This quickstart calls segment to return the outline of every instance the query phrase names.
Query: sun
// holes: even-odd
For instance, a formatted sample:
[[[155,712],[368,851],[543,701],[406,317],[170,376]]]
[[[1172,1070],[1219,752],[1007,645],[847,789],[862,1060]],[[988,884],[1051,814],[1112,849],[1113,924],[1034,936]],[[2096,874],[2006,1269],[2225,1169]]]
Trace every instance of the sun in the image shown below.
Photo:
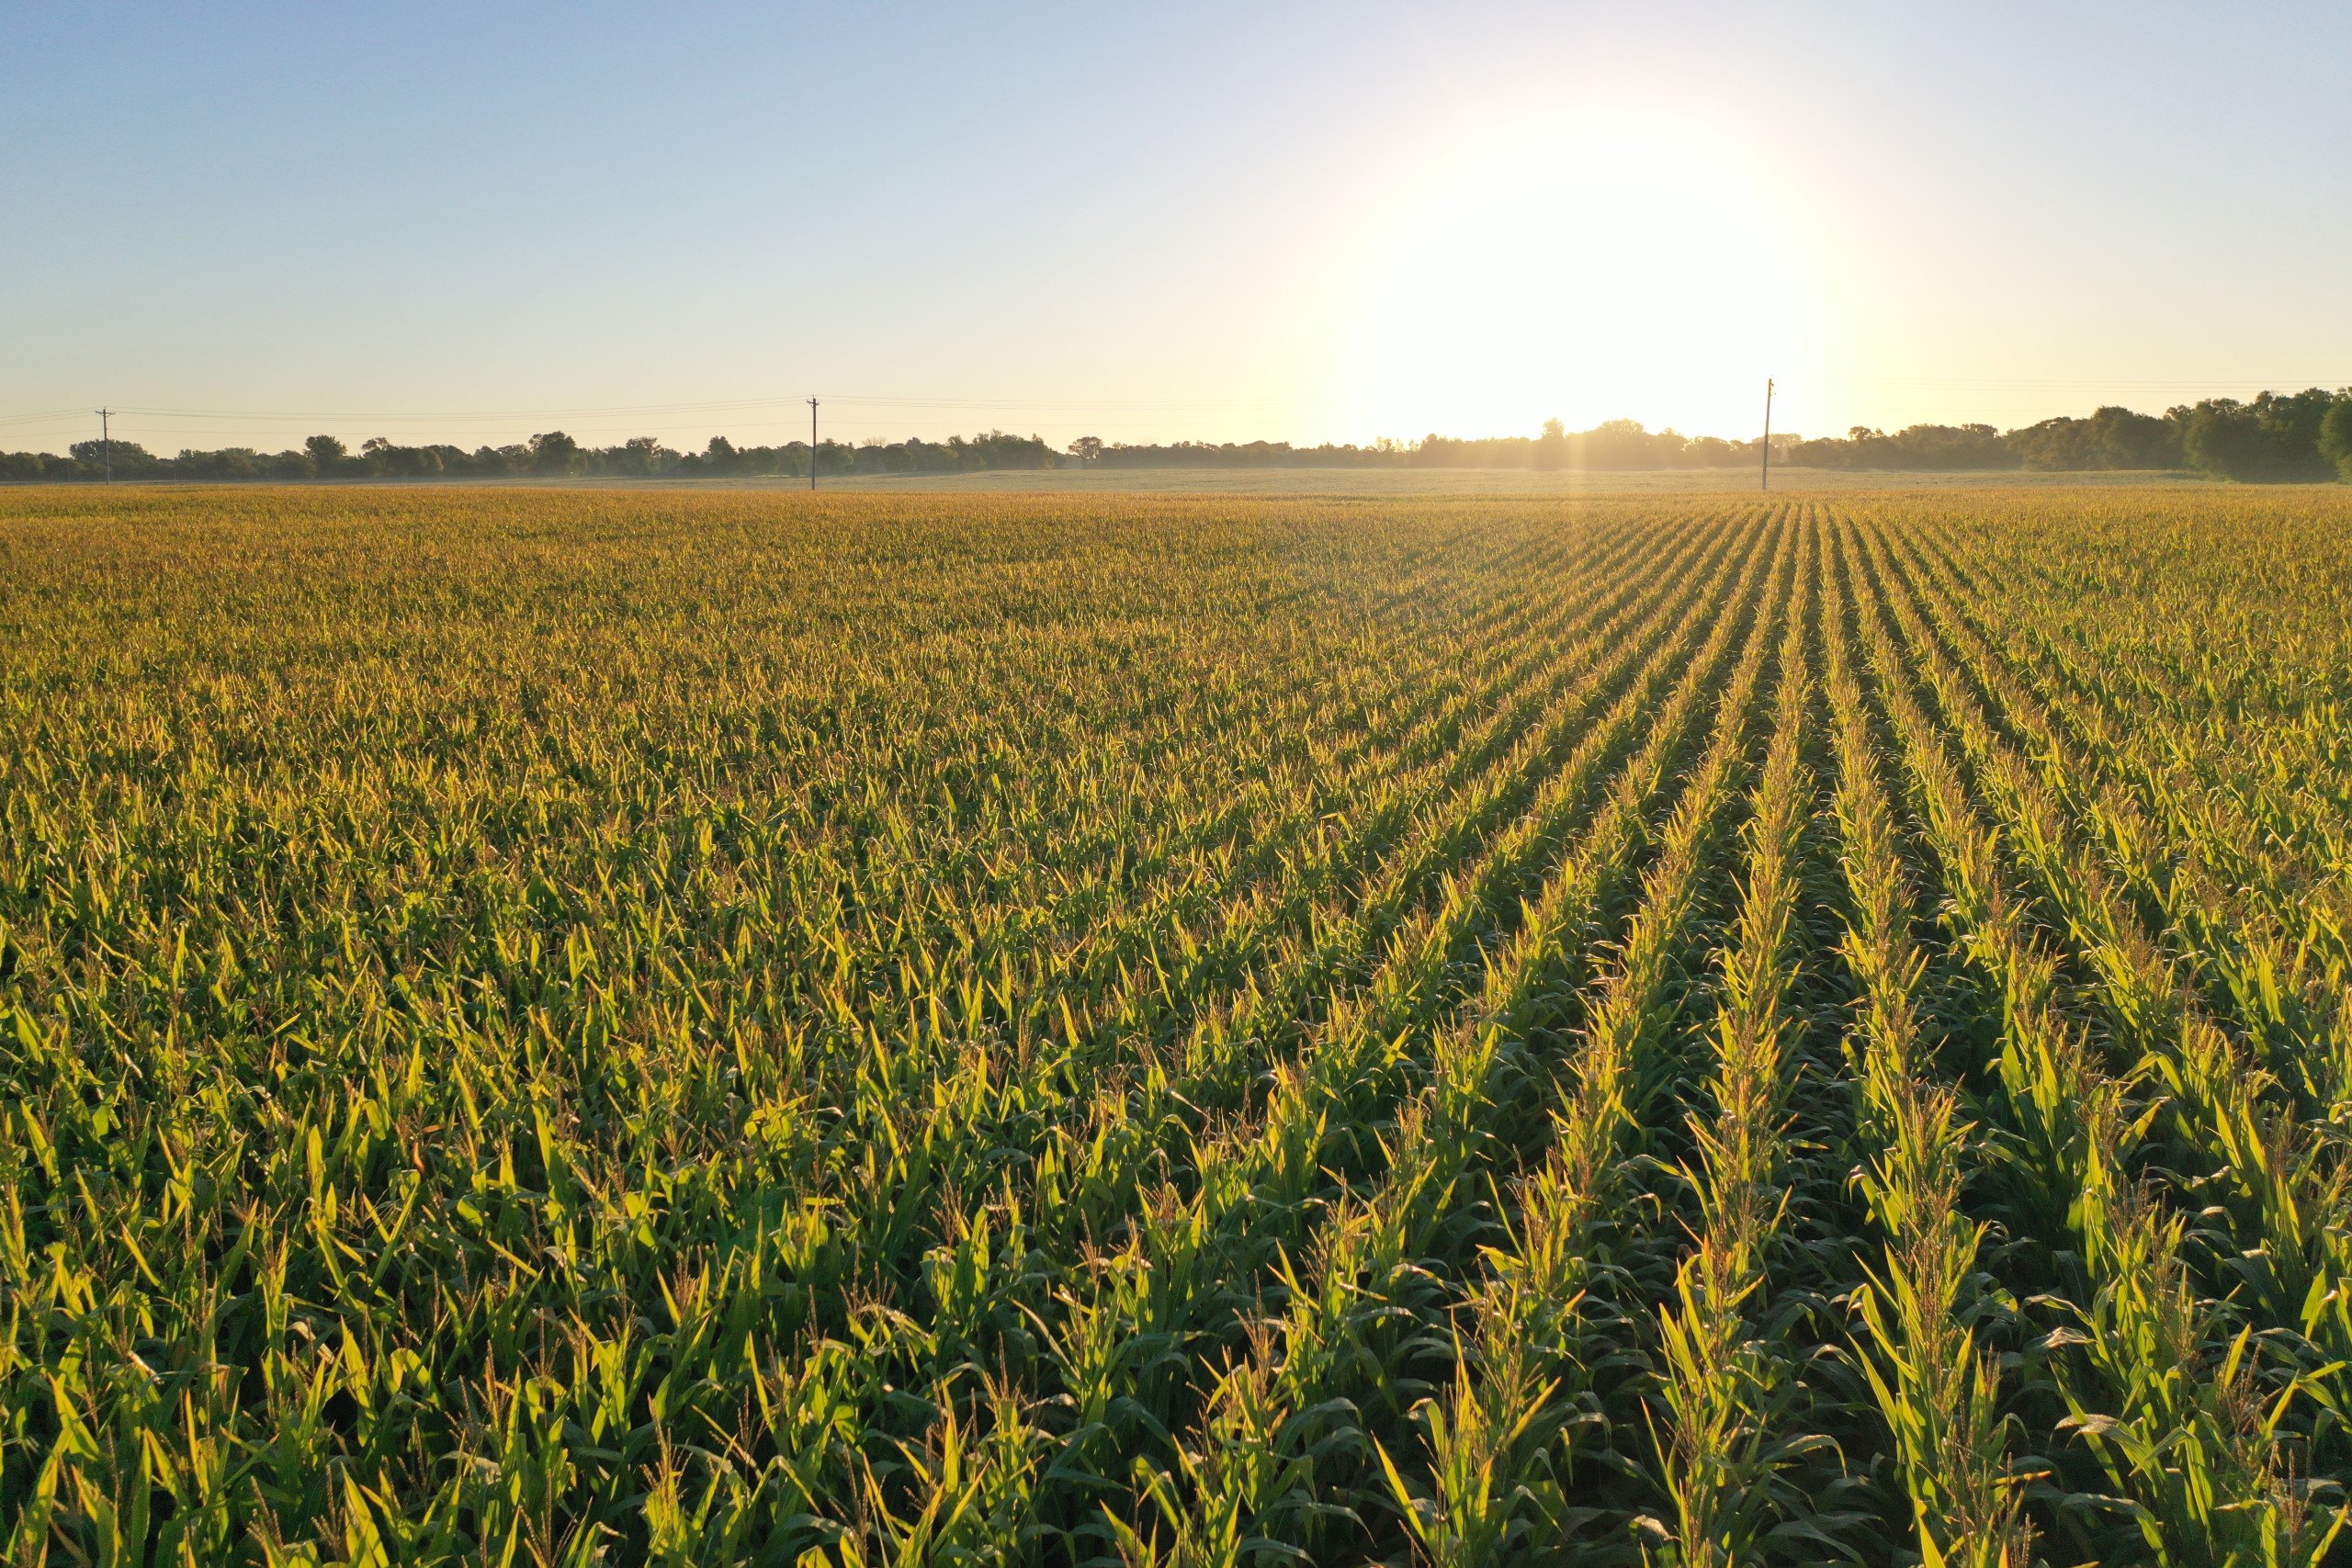
[[[1623,127],[1552,129],[1487,144],[1405,201],[1389,237],[1367,267],[1349,396],[1371,428],[1392,435],[1532,434],[1544,417],[1561,416],[1574,429],[1622,415],[1696,434],[1752,434],[1767,375],[1792,375],[1805,333],[1799,274],[1766,184],[1730,158],[1676,130]]]

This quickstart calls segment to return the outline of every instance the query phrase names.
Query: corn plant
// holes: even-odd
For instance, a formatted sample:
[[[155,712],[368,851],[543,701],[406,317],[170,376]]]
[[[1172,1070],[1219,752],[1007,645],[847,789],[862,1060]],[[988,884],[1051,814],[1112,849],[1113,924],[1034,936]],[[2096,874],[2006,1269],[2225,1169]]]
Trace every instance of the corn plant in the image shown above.
[[[2175,488],[1388,500],[21,488],[0,508],[0,1547],[11,1562],[1045,1564],[2342,1561],[2352,1439],[2352,585],[2341,496]]]

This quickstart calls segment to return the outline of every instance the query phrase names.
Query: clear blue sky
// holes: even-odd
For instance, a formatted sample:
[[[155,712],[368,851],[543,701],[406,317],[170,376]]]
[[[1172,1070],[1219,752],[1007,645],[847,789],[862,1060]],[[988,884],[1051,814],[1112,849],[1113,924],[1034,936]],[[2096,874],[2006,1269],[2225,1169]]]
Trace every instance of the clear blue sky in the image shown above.
[[[2013,423],[2120,400],[2143,408],[2268,384],[2352,381],[2352,6],[2348,5],[1010,6],[20,5],[0,67],[0,448],[63,448],[101,402],[134,411],[117,433],[153,447],[292,445],[310,431],[479,445],[560,425],[584,440],[788,440],[822,393],[830,434],[930,436],[994,425],[1068,438],[1337,438],[1518,430],[1623,413],[1693,432],[1748,435],[1763,375],[1783,378],[1782,426],[1814,434],[1937,418]]]

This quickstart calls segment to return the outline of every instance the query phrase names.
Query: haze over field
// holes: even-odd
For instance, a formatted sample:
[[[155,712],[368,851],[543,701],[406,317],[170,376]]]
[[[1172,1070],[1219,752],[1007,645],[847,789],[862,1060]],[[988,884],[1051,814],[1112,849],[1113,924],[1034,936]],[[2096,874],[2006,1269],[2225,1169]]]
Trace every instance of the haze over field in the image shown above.
[[[937,437],[989,427],[1140,441],[1525,435],[1552,415],[1577,430],[1616,416],[1742,439],[1754,435],[1764,377],[1781,378],[1781,427],[1814,435],[1929,421],[1996,423],[2352,381],[2352,324],[2339,274],[2352,245],[2350,10],[2309,5],[1967,8],[1229,6],[1173,10],[697,7],[409,6],[396,19],[288,6],[26,8],[0,61],[0,190],[17,217],[0,234],[0,447],[56,450],[96,434],[90,409],[126,408],[113,434],[153,449],[292,446],[311,434],[495,446],[559,426],[583,442],[774,445],[806,432],[805,395],[824,394],[829,436]]]

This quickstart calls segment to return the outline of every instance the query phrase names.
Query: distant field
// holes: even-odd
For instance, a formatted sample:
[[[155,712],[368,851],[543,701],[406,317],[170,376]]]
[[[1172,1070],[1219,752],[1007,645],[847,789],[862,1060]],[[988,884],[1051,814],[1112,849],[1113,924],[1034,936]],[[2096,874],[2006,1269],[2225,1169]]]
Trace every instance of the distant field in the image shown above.
[[[827,490],[898,491],[1216,493],[1287,496],[1412,497],[1417,496],[1598,496],[1757,492],[1759,475],[1753,469],[1690,469],[1590,472],[1465,468],[1074,468],[829,477],[820,481]],[[1930,474],[1775,468],[1773,491],[1791,495],[1864,490],[2203,486],[2214,483],[2194,475],[2160,471],[2123,471],[2075,474]],[[806,490],[806,477],[797,480],[777,479],[658,481],[687,489]]]
[[[820,481],[844,489],[1059,491],[1231,492],[1275,495],[1409,496],[1425,495],[1573,496],[1670,493],[1757,492],[1759,476],[1754,469],[1689,469],[1597,472],[1458,468],[1377,469],[1270,468],[1234,469],[1149,469],[1078,468],[939,475],[861,476]],[[1929,474],[1776,468],[1771,480],[1774,491],[1790,494],[1870,490],[2207,484],[2196,476],[2167,472]]]
[[[1043,494],[1112,492],[1366,497],[1526,496],[1582,498],[1634,495],[1757,493],[1759,475],[1753,469],[1688,469],[1590,472],[1471,468],[1093,468],[978,470],[963,473],[827,476],[820,481],[824,491],[941,491]],[[1792,496],[1847,491],[2113,488],[2226,488],[2223,481],[2161,469],[2064,473],[2009,472],[1944,474],[1774,468],[1772,493]],[[613,479],[550,479],[456,481],[452,489],[604,489],[807,492],[807,479],[770,478]],[[142,483],[119,487],[119,492],[210,488]],[[332,489],[383,488],[385,481],[330,481]]]
[[[0,495],[0,1520],[12,1562],[1044,1563],[1990,1562],[2006,1542],[2050,1562],[2312,1562],[2327,1548],[2352,1432],[2352,492],[2138,485],[1838,493],[1793,473],[1807,494],[1324,498],[369,488],[17,491]],[[1314,473],[1184,474],[1202,483],[1521,482],[1546,476]]]

